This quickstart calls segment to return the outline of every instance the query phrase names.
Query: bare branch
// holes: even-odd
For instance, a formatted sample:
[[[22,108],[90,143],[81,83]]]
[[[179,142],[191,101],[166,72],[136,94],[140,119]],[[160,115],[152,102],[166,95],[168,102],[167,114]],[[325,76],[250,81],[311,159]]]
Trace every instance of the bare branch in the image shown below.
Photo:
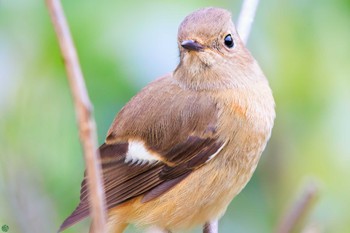
[[[259,3],[259,0],[244,0],[242,6],[238,20],[237,29],[238,32],[243,42],[246,44],[248,40],[251,29],[252,23],[253,23],[257,7]]]
[[[218,233],[218,220],[216,220],[214,221],[208,222],[204,225],[203,232],[204,233]]]
[[[280,222],[276,232],[279,233],[287,233],[292,232],[292,231],[297,225],[297,224],[301,222],[310,209],[311,209],[312,205],[316,199],[318,193],[318,189],[316,185],[313,183],[308,183],[304,189],[302,194],[300,196],[296,201],[286,213]]]
[[[61,4],[60,0],[45,0],[58,38],[68,77],[69,82],[73,97],[79,128],[80,138],[83,149],[87,172],[90,206],[90,212],[93,224],[99,232],[105,232],[106,226],[105,198],[104,195],[103,187],[97,142],[96,125],[92,113],[92,106],[89,99],[76,51],[69,29]]]

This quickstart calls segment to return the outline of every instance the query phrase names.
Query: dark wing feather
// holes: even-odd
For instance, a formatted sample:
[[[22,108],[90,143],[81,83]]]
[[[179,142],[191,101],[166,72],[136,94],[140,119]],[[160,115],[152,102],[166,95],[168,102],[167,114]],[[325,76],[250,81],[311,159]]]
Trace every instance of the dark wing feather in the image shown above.
[[[177,161],[182,161],[178,162],[176,166],[165,166],[161,173],[160,172],[160,177],[164,180],[168,180],[173,179],[186,173],[187,172],[192,170],[204,164],[209,158],[212,155],[221,147],[223,143],[217,142],[217,140],[210,138],[203,139],[201,138],[191,136],[188,140],[191,147],[187,147],[187,143],[182,143],[180,144],[187,148],[186,152],[181,150],[178,154],[175,150],[172,150],[167,154],[172,155],[173,160],[171,160],[172,162]],[[189,159],[183,159],[188,157]],[[179,160],[182,158],[183,160]]]
[[[194,147],[189,147],[187,153],[189,153],[187,156],[191,158],[191,159],[185,162],[181,162],[176,165],[165,165],[159,174],[160,180],[165,181],[145,194],[145,195],[141,201],[145,202],[149,201],[163,194],[169,190],[185,178],[194,170],[201,166],[211,159],[209,157],[216,153],[222,147],[224,143],[219,141],[212,138],[203,139],[198,137],[189,137],[189,140]],[[183,150],[178,156],[186,156],[185,152]],[[193,143],[196,141],[198,143]],[[176,158],[176,156],[172,157]]]

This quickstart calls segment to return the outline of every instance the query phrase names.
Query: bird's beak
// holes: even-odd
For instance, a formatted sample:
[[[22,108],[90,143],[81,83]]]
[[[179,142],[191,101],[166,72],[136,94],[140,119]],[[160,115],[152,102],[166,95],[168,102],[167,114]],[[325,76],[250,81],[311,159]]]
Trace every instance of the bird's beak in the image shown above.
[[[193,40],[184,40],[183,42],[182,40],[181,46],[186,49],[190,51],[200,51],[204,49],[204,47],[200,44],[197,42]]]

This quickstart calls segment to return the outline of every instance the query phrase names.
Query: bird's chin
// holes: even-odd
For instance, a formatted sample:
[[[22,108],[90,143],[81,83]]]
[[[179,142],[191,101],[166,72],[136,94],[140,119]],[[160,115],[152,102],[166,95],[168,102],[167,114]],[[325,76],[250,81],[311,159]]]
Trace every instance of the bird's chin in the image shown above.
[[[200,51],[198,52],[192,51],[187,53],[186,53],[184,57],[183,56],[183,61],[186,65],[187,67],[196,66],[201,67],[201,69],[209,68],[216,64],[216,62],[215,55],[207,51]]]
[[[207,65],[204,63],[203,62],[200,56],[196,53],[188,53],[183,56],[181,64],[182,69],[191,76],[195,76],[199,75],[206,69]]]

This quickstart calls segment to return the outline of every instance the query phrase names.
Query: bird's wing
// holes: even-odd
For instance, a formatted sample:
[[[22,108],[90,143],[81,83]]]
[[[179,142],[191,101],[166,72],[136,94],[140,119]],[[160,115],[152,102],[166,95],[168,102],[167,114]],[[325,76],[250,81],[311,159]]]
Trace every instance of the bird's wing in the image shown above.
[[[108,210],[137,196],[144,195],[142,201],[146,202],[163,194],[180,182],[193,171],[210,160],[221,151],[225,144],[223,140],[219,139],[217,131],[217,122],[218,112],[215,104],[208,97],[183,90],[175,85],[160,80],[146,88],[130,101],[117,116],[108,134],[106,142],[100,148],[105,195]],[[76,209],[62,224],[60,231],[88,216],[89,208],[87,185],[85,176],[81,189],[80,203]],[[160,92],[155,97],[152,88],[154,88]],[[162,100],[156,97],[163,96]]]

